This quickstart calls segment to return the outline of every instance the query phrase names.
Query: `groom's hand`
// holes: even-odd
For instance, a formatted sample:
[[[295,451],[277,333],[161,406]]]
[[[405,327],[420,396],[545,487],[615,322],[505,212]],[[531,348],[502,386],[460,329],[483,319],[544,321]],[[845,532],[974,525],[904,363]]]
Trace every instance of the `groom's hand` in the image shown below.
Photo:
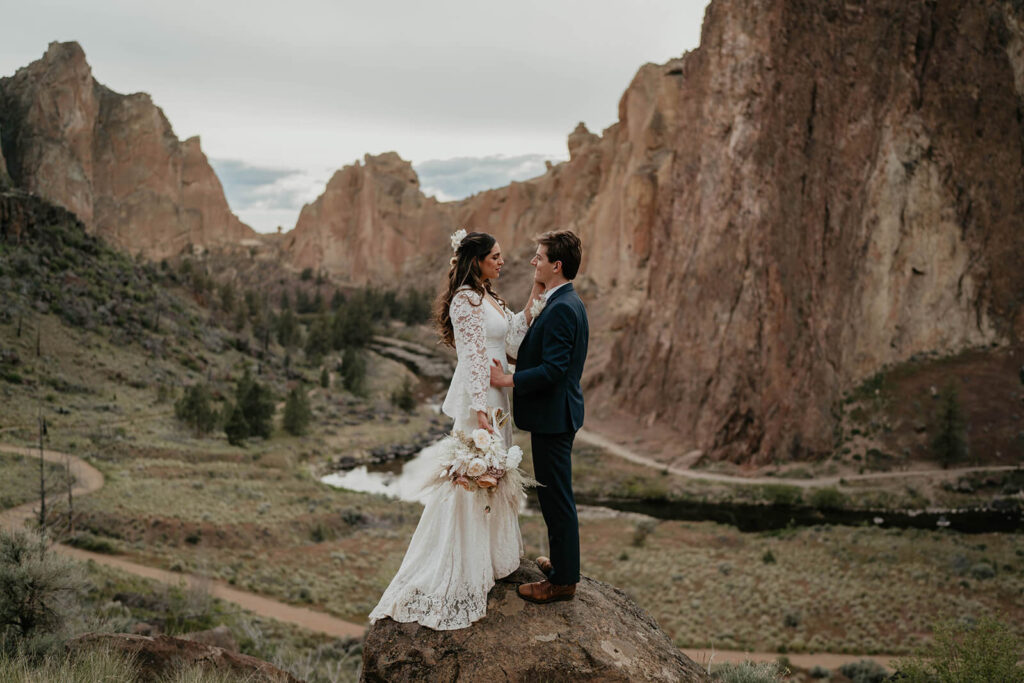
[[[490,382],[491,386],[498,388],[513,387],[513,375],[505,373],[502,365],[500,361],[495,358],[490,368],[491,377]]]

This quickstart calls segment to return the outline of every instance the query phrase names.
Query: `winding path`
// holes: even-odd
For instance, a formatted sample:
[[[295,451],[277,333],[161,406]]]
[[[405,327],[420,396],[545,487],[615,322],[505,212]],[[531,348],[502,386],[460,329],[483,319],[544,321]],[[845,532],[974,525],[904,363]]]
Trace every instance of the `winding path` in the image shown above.
[[[210,594],[259,615],[339,638],[353,637],[360,638],[365,634],[366,626],[341,620],[326,613],[291,605],[246,591],[239,590],[224,582],[190,574],[176,573],[132,562],[119,557],[87,551],[62,544],[54,544],[56,552],[80,561],[91,561],[135,575],[172,585],[178,585],[183,581],[190,585],[208,590]],[[100,471],[77,456],[44,449],[44,460],[69,465],[76,482],[71,491],[76,496],[86,495],[103,487],[105,479]],[[682,649],[686,655],[702,666],[726,662],[759,661],[775,661],[780,656],[774,653],[719,650]],[[796,654],[787,656],[793,664],[806,668],[816,665],[835,668],[846,662],[869,658],[891,668],[895,656],[885,655],[862,656],[821,653],[817,654]],[[37,514],[37,500],[0,512],[0,527],[12,530],[20,528]],[[664,469],[663,465],[634,454],[597,435],[587,433],[582,439],[609,450],[620,449],[632,461]],[[38,450],[0,443],[0,452],[38,457]],[[747,481],[742,478],[711,475],[729,481]],[[779,482],[770,477],[767,482]]]
[[[195,575],[172,572],[128,561],[120,557],[87,551],[62,544],[55,544],[54,549],[64,555],[81,561],[92,560],[100,564],[174,586],[184,581],[189,585],[206,589],[213,596],[235,604],[256,614],[339,638],[352,637],[362,638],[366,630],[365,626],[345,621],[325,613],[285,603],[235,588],[225,582]],[[101,488],[105,482],[101,472],[78,457],[44,449],[44,460],[59,463],[70,462],[71,471],[76,481],[72,491],[75,496],[85,495]],[[34,501],[0,512],[0,527],[11,529],[19,528],[36,515],[38,501]],[[38,450],[0,444],[0,451],[38,458]]]
[[[801,488],[831,487],[854,481],[858,481],[925,476],[941,476],[945,478],[953,478],[973,472],[1015,471],[1020,466],[983,466],[942,469],[938,468],[852,474],[810,478],[758,477],[748,477],[707,472],[669,465],[636,453],[604,436],[588,430],[581,429],[577,434],[578,440],[603,449],[613,455],[634,463],[687,478],[735,484],[783,484]]]

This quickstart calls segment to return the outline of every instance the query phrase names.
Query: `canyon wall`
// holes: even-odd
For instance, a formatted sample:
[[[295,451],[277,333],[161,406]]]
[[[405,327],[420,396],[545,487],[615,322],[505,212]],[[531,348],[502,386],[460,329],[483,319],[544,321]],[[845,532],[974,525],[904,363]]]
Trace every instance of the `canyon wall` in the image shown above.
[[[624,407],[647,424],[671,425],[680,435],[680,449],[699,448],[716,458],[761,462],[826,453],[834,445],[835,407],[843,392],[885,366],[927,350],[948,353],[976,345],[1019,342],[1024,333],[1024,211],[1022,99],[1024,68],[1021,10],[1006,2],[953,3],[930,0],[823,3],[806,0],[714,0],[707,9],[700,48],[664,65],[642,66],[620,101],[618,122],[597,136],[581,125],[569,137],[570,159],[534,179],[441,205],[423,196],[409,165],[389,155],[387,178],[375,162],[341,171],[295,229],[294,243],[321,246],[293,251],[299,262],[367,279],[396,277],[410,264],[446,264],[447,234],[461,226],[493,232],[512,253],[542,230],[569,227],[581,234],[587,249],[581,281],[601,326],[586,381],[595,412]],[[389,257],[372,268],[354,266],[351,256],[383,234]]]
[[[232,243],[255,235],[230,211],[220,183],[201,150],[197,137],[180,143],[160,108],[144,93],[121,95],[96,82],[81,46],[73,43],[52,43],[41,59],[0,80],[0,142],[13,184],[74,212],[91,231],[130,252],[157,259],[178,253],[189,245],[210,246]]]

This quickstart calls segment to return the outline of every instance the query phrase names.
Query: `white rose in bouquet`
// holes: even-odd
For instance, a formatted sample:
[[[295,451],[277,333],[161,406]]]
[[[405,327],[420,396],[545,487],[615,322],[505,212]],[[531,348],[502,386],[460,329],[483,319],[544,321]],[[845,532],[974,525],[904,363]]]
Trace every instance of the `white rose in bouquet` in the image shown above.
[[[472,438],[474,443],[479,449],[484,450],[490,445],[491,439],[490,433],[486,430],[482,428],[478,428],[472,432]]]
[[[475,458],[469,462],[466,470],[466,474],[471,477],[477,477],[487,472],[488,467],[485,461],[480,458]]]
[[[514,445],[508,449],[505,464],[507,469],[513,469],[519,466],[522,460],[523,453],[521,447]]]

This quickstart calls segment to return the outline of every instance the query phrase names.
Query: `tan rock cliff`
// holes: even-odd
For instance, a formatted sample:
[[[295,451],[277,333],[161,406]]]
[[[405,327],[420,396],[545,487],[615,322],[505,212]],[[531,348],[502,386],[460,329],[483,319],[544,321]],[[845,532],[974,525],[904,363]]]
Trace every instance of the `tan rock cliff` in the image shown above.
[[[450,226],[450,218],[437,200],[425,197],[420,190],[418,179],[410,164],[393,152],[377,156],[366,155],[363,164],[357,163],[337,171],[329,181],[323,194],[312,203],[303,207],[295,228],[285,235],[285,247],[291,261],[299,267],[323,268],[352,282],[393,282],[399,273],[416,271],[423,264],[432,275],[440,272],[436,265],[444,254],[441,237]],[[426,254],[432,257],[421,261]]]
[[[156,259],[177,253],[190,244],[209,246],[238,241],[255,235],[230,212],[220,184],[199,147],[197,137],[180,143],[162,112],[145,93],[120,95],[96,82],[80,45],[72,43],[52,43],[42,58],[0,82],[0,131],[8,169],[15,185],[66,208],[77,214],[89,229],[128,251]]]
[[[761,462],[827,452],[833,447],[834,407],[844,391],[884,367],[922,351],[950,352],[981,344],[1019,342],[1024,335],[1024,229],[1024,143],[1024,18],[1015,5],[994,0],[968,4],[887,0],[839,5],[801,0],[714,0],[707,10],[700,47],[675,61],[642,67],[619,102],[619,121],[597,137],[581,125],[569,137],[570,161],[552,166],[543,176],[447,204],[430,204],[428,220],[402,216],[417,240],[405,248],[395,241],[394,275],[401,272],[411,254],[435,253],[434,270],[443,268],[447,232],[459,225],[490,231],[513,253],[539,231],[568,226],[581,234],[587,247],[582,275],[598,338],[586,375],[591,416],[621,405],[648,424],[671,425],[680,435],[680,450],[700,449],[717,458]],[[342,203],[361,243],[373,242],[379,209],[361,202],[356,213]],[[303,255],[330,270],[344,269],[345,244],[325,244],[319,262],[309,249]],[[323,202],[316,220],[302,224],[309,244],[334,217]],[[413,177],[404,182],[404,207],[424,204]]]

